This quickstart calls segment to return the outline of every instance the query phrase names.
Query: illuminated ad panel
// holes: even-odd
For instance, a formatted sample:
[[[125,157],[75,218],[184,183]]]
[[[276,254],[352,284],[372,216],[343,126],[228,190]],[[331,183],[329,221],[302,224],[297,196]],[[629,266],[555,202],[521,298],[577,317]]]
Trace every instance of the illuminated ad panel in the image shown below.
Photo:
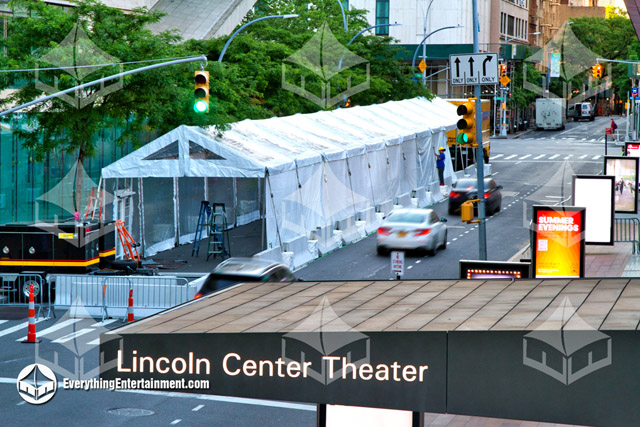
[[[575,207],[533,206],[533,223],[534,231],[533,236],[532,255],[533,273],[536,278],[555,278],[584,277],[584,251],[585,207]]]
[[[585,244],[604,245],[614,245],[614,193],[615,177],[611,176],[591,175],[574,175],[573,180],[573,205],[586,208]]]
[[[629,157],[605,156],[605,162],[604,175],[609,176],[613,176],[615,180],[614,185],[614,201],[616,213],[637,213],[637,198],[638,176],[638,164],[639,158]]]
[[[627,142],[626,144],[625,142],[625,150],[626,156],[633,157],[640,157],[640,143],[631,143]]]
[[[460,279],[497,279],[501,278],[508,279],[513,279],[530,278],[531,263],[521,262],[503,262],[475,260],[459,260]]]

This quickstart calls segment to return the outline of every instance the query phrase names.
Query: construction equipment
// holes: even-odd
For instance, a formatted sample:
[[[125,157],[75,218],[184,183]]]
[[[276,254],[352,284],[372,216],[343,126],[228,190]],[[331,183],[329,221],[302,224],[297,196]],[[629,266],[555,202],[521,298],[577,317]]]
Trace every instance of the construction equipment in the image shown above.
[[[116,220],[115,223],[116,228],[126,259],[137,261],[138,265],[140,264],[140,257],[136,247],[140,246],[134,240],[126,228],[123,220]]]
[[[231,256],[230,251],[228,232],[226,210],[224,203],[213,203],[212,208],[211,223],[210,221],[209,235],[207,257],[207,262],[212,254],[214,258],[219,255],[223,259]]]
[[[192,257],[195,255],[197,258],[199,255],[199,251],[202,237],[202,233],[203,229],[209,222],[212,209],[208,201],[201,201],[200,211],[199,213],[195,236],[192,249]]]

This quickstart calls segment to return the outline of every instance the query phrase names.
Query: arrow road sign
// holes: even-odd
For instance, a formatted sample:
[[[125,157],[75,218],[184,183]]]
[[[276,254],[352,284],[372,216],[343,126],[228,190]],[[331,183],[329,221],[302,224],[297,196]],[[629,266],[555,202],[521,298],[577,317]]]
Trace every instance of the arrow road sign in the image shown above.
[[[451,83],[453,85],[461,85],[498,84],[498,60],[496,52],[483,54],[450,55]],[[478,66],[482,63],[482,67]]]

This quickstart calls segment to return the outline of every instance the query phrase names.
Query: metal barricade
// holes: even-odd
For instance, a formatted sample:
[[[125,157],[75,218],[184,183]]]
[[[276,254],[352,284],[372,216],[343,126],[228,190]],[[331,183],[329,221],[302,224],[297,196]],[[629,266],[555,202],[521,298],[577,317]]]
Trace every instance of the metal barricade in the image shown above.
[[[133,288],[134,309],[163,310],[186,302],[193,298],[196,290],[183,278],[160,276],[112,276],[90,275],[55,275],[56,297],[54,306],[68,306],[74,308],[99,308],[102,316],[103,320],[109,316],[108,309],[126,309],[128,305],[129,290]]]
[[[637,218],[630,217],[628,218],[615,218],[615,225],[614,242],[628,242],[632,243],[632,253],[636,254],[640,253],[640,220]]]
[[[21,273],[9,274],[11,273],[0,273],[0,306],[28,306],[29,298],[28,290],[32,284],[34,287],[34,301],[37,308],[37,318],[43,312],[43,308],[47,309],[46,319],[50,318],[52,311],[52,303],[54,296],[54,289],[39,274]]]

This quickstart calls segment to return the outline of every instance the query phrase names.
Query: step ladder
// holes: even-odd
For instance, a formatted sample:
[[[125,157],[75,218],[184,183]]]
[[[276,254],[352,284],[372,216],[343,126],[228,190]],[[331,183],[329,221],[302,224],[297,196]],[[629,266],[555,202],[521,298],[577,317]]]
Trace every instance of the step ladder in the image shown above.
[[[126,259],[138,261],[137,262],[139,266],[141,260],[138,252],[137,248],[139,244],[135,242],[133,238],[128,231],[125,226],[124,220],[116,220],[115,225],[119,239],[123,249]]]
[[[210,256],[216,257],[218,255],[223,259],[231,256],[230,251],[227,222],[225,203],[213,203],[212,208],[211,220],[209,230],[209,235],[207,257],[207,262]]]
[[[199,255],[199,251],[201,243],[202,235],[203,230],[205,226],[208,226],[212,209],[208,201],[201,201],[200,211],[199,213],[196,231],[192,249],[192,257],[195,255],[197,258]]]

